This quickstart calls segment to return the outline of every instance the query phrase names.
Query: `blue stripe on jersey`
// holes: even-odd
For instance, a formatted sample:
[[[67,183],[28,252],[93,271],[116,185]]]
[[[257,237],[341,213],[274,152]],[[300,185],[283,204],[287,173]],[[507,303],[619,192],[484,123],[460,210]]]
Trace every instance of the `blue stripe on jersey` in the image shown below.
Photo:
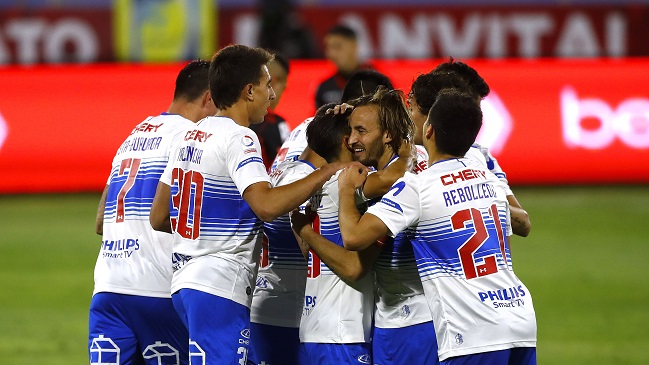
[[[203,198],[201,208],[200,236],[209,237],[228,237],[237,236],[245,238],[261,229],[262,223],[252,210],[248,204],[242,197],[233,181],[227,177],[223,177],[202,173],[204,177]],[[170,201],[171,208],[170,213],[170,218],[178,218],[178,210],[173,208]],[[171,192],[172,196],[176,195],[178,191],[177,181],[171,188]]]
[[[423,281],[438,277],[447,276],[464,276],[461,262],[457,251],[474,235],[475,231],[473,224],[467,222],[465,228],[453,230],[449,215],[424,222],[419,223],[413,244],[415,256],[417,257],[417,266]],[[482,217],[489,236],[477,249],[473,254],[475,265],[480,265],[484,263],[484,259],[490,256],[494,257],[499,270],[511,269],[511,258],[505,233],[506,229],[506,210],[500,209],[499,214],[502,236],[505,241],[505,250],[506,258],[502,257],[499,241],[494,221],[487,212],[482,212]]]
[[[240,162],[236,169],[237,170],[238,170],[242,167],[250,163],[256,162],[264,164],[263,163],[263,161],[261,157],[258,157],[254,156],[256,157],[251,157],[244,160]]]
[[[268,240],[268,256],[269,264],[277,268],[283,268],[292,269],[298,267],[302,269],[306,266],[306,262],[291,228],[289,215],[284,215],[269,223],[264,223],[264,234]]]
[[[376,267],[383,269],[404,269],[414,267],[415,260],[413,248],[410,241],[414,236],[415,233],[413,229],[408,229],[401,232],[393,239],[387,239],[381,252],[375,263]]]
[[[124,206],[125,220],[148,220],[150,210],[160,177],[167,163],[167,159],[142,159],[133,184],[125,194],[123,202]],[[113,167],[111,174],[104,212],[104,221],[111,221],[115,219],[117,212],[118,196],[124,187],[129,178],[129,170],[124,171],[120,176],[119,172],[120,166],[118,165]]]

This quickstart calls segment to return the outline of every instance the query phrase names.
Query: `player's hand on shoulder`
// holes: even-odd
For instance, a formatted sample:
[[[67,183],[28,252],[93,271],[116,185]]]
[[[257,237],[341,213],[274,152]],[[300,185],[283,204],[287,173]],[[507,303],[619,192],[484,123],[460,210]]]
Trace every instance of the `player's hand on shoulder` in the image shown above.
[[[369,171],[367,167],[357,162],[356,162],[351,165],[343,169],[338,178],[339,191],[340,190],[351,188],[355,190],[361,188],[365,182]]]
[[[303,229],[312,229],[312,223],[314,219],[314,213],[311,212],[310,205],[308,202],[306,207],[305,212],[301,212],[300,209],[296,209],[290,212],[290,216],[291,226],[296,235],[302,237]]]

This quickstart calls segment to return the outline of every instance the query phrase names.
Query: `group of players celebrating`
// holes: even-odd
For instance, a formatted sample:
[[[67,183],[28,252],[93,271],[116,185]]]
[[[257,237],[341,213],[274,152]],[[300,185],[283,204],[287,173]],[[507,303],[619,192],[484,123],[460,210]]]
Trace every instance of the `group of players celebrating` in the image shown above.
[[[210,61],[192,61],[179,73],[170,109],[137,125],[121,146],[131,146],[133,138],[155,140],[148,149],[119,148],[98,209],[96,228],[103,240],[95,271],[95,287],[91,304],[88,345],[91,364],[260,364],[271,365],[344,364],[536,364],[536,321],[530,292],[513,272],[508,235],[529,235],[529,218],[508,186],[505,175],[487,149],[474,143],[483,121],[479,101],[489,93],[489,87],[473,68],[452,60],[415,79],[408,95],[394,89],[387,77],[373,70],[358,70],[347,82],[340,105],[326,104],[292,131],[268,174],[264,165],[258,138],[248,126],[261,122],[274,95],[267,66],[274,56],[262,49],[233,44],[218,51]],[[101,343],[111,343],[111,351],[104,351]]]

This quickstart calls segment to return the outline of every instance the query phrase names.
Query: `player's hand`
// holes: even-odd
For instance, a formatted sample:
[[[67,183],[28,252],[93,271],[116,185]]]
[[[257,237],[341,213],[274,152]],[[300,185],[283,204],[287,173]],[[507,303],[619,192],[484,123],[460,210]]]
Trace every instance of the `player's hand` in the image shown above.
[[[367,170],[367,167],[359,162],[353,161],[355,162],[335,162],[325,165],[320,168],[330,174],[329,176],[331,176],[340,170],[347,168],[353,168]]]
[[[336,114],[334,115],[340,114],[344,114],[354,109],[354,106],[351,105],[346,103],[341,103],[343,104],[336,105],[335,107],[327,109],[326,114]]]
[[[304,213],[297,209],[290,212],[290,216],[291,226],[293,230],[297,236],[302,237],[302,232],[304,232],[304,229],[312,229],[312,225],[314,218],[315,213],[312,213],[310,203],[307,203],[306,208]]]
[[[339,191],[345,189],[352,189],[357,190],[361,188],[365,182],[368,175],[368,168],[363,165],[359,163],[360,167],[356,165],[350,166],[344,169],[340,174],[338,178]]]

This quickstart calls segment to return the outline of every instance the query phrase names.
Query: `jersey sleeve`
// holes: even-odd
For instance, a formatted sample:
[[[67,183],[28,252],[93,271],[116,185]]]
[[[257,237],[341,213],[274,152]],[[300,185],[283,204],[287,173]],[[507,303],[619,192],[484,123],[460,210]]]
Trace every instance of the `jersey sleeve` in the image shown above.
[[[491,153],[488,148],[476,143],[470,148],[469,152],[474,151],[478,151],[483,158],[486,165],[487,169],[493,173],[498,179],[504,183],[504,187],[506,191],[506,195],[514,195],[509,186],[506,174],[499,165],[497,160]],[[469,153],[467,153],[467,157],[469,157]]]
[[[404,177],[396,181],[388,193],[385,194],[378,203],[373,205],[368,208],[367,213],[374,215],[382,221],[390,231],[390,236],[393,237],[406,228],[417,223],[419,219],[420,213],[419,193],[417,183],[412,174],[407,173]]]
[[[232,134],[227,142],[227,153],[225,158],[229,174],[242,196],[248,186],[258,182],[271,182],[267,172],[260,153],[261,149],[260,143],[255,133],[251,130],[247,128],[243,128]]]

